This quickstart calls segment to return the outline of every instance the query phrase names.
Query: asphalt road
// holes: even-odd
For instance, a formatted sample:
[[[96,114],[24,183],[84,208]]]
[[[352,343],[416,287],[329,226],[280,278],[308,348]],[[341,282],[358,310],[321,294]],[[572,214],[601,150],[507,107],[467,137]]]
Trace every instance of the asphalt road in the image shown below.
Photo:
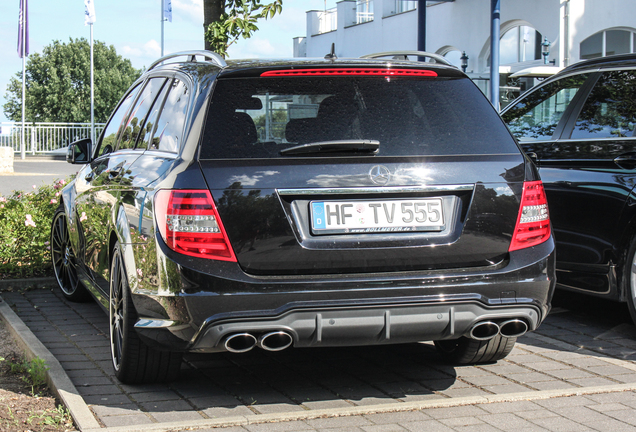
[[[80,170],[83,165],[73,165],[61,160],[54,160],[42,158],[29,158],[22,160],[16,158],[14,161],[14,173],[0,173],[0,196],[10,196],[16,191],[32,191],[34,186],[39,187],[45,184],[50,184],[59,179],[64,179]]]

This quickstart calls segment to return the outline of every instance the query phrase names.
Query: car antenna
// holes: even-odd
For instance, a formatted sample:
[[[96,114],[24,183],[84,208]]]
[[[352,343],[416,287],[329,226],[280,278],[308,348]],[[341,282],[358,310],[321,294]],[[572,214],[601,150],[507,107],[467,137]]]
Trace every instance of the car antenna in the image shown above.
[[[332,43],[331,45],[331,49],[329,54],[325,55],[324,59],[329,60],[335,60],[338,58],[335,53],[335,43]]]

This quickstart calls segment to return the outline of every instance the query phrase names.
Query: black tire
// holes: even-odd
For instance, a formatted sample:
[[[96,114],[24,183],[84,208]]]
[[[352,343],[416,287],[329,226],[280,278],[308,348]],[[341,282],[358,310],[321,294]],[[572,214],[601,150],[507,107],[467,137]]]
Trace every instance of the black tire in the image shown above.
[[[111,357],[116,376],[122,383],[133,384],[164,382],[176,379],[179,374],[182,358],[182,353],[155,350],[144,343],[139,337],[134,327],[137,317],[132,300],[121,250],[119,243],[116,243],[113,251],[110,275],[109,318]]]
[[[487,341],[483,341],[462,337],[458,339],[435,341],[435,345],[440,355],[448,362],[461,365],[495,362],[504,358],[511,352],[516,342],[516,338],[506,338],[498,335]]]
[[[629,311],[633,322],[636,324],[636,238],[634,238],[630,246],[624,266],[623,271],[622,280],[624,292]]]
[[[60,289],[65,298],[74,302],[84,302],[90,300],[90,294],[79,279],[76,267],[76,259],[70,241],[67,218],[63,205],[60,205],[54,215],[51,227],[51,241],[50,239],[52,264],[57,282]]]

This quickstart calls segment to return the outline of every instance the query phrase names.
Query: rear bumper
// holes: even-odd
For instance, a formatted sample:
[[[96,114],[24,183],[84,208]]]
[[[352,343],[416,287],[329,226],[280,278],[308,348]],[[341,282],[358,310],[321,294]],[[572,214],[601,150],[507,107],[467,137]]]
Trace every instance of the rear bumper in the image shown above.
[[[291,335],[293,347],[330,347],[387,344],[448,339],[453,339],[463,336],[468,336],[472,327],[479,322],[486,321],[501,323],[518,318],[525,322],[532,331],[540,324],[540,314],[538,308],[530,306],[520,306],[488,308],[477,302],[444,302],[430,304],[426,303],[387,307],[334,307],[312,310],[295,310],[273,319],[241,320],[232,322],[210,323],[198,336],[189,350],[195,351],[212,352],[226,350],[225,342],[230,337],[237,334],[251,334],[257,340],[263,335],[274,332],[282,332]]]
[[[180,286],[155,292],[146,290],[133,292],[133,299],[140,317],[135,329],[146,342],[160,349],[206,352],[226,351],[226,338],[238,334],[247,334],[254,339],[272,332],[283,332],[291,336],[293,347],[372,345],[450,339],[468,335],[472,327],[479,322],[491,321],[497,324],[513,319],[522,320],[530,331],[536,329],[548,313],[555,284],[554,243],[551,239],[541,245],[511,253],[508,261],[486,268],[436,272],[417,272],[322,276],[309,278],[289,277],[276,278],[254,277],[241,272],[236,263],[205,263],[208,267],[206,272],[173,263],[179,270],[180,279],[171,278]]]

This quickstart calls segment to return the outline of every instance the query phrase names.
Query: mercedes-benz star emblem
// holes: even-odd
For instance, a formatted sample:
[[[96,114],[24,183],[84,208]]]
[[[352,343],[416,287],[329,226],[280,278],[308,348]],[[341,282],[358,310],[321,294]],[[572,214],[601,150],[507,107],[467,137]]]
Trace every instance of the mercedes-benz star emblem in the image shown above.
[[[372,167],[369,173],[369,177],[371,181],[375,184],[380,185],[385,185],[390,181],[391,174],[388,168],[384,166],[380,165],[375,165],[377,166]]]

